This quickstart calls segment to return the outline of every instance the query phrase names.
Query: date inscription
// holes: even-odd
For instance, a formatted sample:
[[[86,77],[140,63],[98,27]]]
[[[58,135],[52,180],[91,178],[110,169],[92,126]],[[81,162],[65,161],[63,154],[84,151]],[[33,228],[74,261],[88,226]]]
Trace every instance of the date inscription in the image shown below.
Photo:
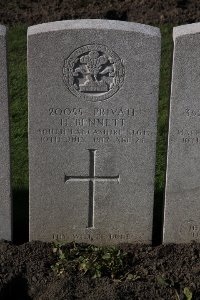
[[[78,144],[90,142],[97,144],[105,144],[112,143],[121,145],[122,144],[139,144],[141,145],[148,141],[151,141],[155,139],[156,133],[144,128],[134,128],[135,120],[136,117],[142,117],[142,110],[128,107],[98,108],[100,107],[94,107],[89,109],[82,107],[67,107],[63,108],[57,107],[50,107],[47,112],[51,124],[51,118],[53,120],[54,127],[39,128],[38,131],[40,142],[48,144],[61,144],[71,143]]]

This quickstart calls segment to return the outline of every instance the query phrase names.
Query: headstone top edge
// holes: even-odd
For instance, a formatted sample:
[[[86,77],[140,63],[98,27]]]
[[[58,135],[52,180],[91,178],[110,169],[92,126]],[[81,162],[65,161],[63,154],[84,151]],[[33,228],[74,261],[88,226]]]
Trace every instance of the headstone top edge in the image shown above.
[[[77,20],[69,20],[52,22],[35,25],[29,27],[27,35],[29,36],[37,34],[62,30],[79,29],[95,29],[110,30],[133,31],[147,35],[161,37],[160,30],[158,27],[151,26],[138,23],[121,21],[112,20],[96,19],[81,19]]]
[[[0,25],[0,36],[5,36],[7,31],[7,30],[6,26],[2,25]]]
[[[200,33],[200,21],[199,23],[195,23],[189,24],[178,26],[173,28],[173,38],[174,40],[179,37],[186,35],[192,34],[196,34]]]

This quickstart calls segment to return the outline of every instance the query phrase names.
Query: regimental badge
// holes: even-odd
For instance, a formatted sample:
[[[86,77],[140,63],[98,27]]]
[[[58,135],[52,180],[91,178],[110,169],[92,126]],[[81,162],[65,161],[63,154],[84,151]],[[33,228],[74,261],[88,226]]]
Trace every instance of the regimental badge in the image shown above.
[[[123,84],[124,80],[125,71],[123,63],[119,56],[113,51],[102,45],[92,44],[94,45],[86,45],[75,50],[64,62],[63,73],[64,77],[64,81],[68,88],[75,96],[91,101],[100,101],[105,100],[109,98],[115,94],[120,88]]]

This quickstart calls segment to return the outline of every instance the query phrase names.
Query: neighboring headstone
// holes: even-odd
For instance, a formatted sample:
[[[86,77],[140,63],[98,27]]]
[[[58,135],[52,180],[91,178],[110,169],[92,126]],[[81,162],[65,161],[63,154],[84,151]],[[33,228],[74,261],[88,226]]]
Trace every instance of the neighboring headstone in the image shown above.
[[[164,227],[164,232],[163,243],[182,243],[189,242],[193,240],[200,241],[200,23],[193,24],[181,26],[174,28],[173,36],[174,40],[174,52],[172,82],[170,116],[169,130],[168,151],[166,186],[165,206]]]
[[[49,241],[54,239],[101,244],[113,244],[123,242],[139,242],[150,243],[152,238],[155,157],[156,145],[156,127],[159,78],[160,44],[160,33],[158,28],[126,22],[98,20],[76,20],[44,24],[30,27],[28,31],[29,123],[30,183],[30,240],[42,240]]]
[[[11,225],[12,221],[11,212],[11,198],[10,175],[10,167],[9,130],[9,125],[8,102],[8,91],[7,70],[6,35],[6,27],[1,25],[0,26],[0,107],[1,105],[0,112],[0,239],[11,240],[12,236]]]

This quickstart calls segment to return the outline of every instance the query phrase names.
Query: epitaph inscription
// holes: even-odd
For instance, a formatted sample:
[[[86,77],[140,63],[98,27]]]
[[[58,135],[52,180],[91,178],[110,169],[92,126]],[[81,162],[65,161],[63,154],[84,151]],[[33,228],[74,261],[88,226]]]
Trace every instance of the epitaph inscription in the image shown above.
[[[104,245],[130,242],[151,243],[152,235],[156,139],[157,108],[159,80],[160,34],[159,29],[148,26],[125,22],[98,20],[76,20],[58,22],[30,27],[28,31],[28,73],[29,95],[29,142],[30,206],[30,240],[62,240],[91,243]]]
[[[199,238],[200,236],[200,224],[196,221],[192,220],[189,220],[185,221],[181,224],[179,233],[180,233],[181,238],[183,238],[187,242],[189,237],[191,240],[195,240]]]

